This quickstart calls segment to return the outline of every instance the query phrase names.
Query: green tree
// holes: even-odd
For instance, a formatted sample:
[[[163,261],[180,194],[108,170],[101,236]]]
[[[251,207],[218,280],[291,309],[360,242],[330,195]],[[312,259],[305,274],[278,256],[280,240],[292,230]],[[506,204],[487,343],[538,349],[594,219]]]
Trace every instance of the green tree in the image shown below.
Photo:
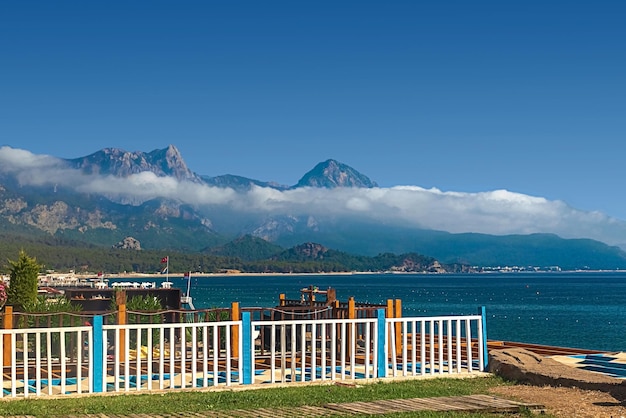
[[[10,275],[10,281],[7,293],[7,305],[11,305],[17,310],[23,310],[25,305],[33,304],[37,301],[38,287],[38,278],[40,267],[35,258],[29,257],[26,252],[22,249],[19,253],[17,261],[8,260]]]

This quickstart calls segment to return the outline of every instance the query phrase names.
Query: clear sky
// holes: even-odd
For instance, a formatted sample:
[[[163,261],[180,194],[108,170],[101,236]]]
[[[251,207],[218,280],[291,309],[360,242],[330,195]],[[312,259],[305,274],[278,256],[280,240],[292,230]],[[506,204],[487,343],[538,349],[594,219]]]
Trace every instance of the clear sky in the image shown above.
[[[351,166],[385,187],[409,185],[459,192],[486,192],[500,189],[555,200],[584,211],[596,210],[626,221],[626,196],[623,184],[626,173],[626,2],[616,1],[338,1],[63,1],[3,0],[0,5],[0,144],[64,158],[82,157],[107,147],[146,152],[175,145],[192,171],[207,175],[233,174],[291,185],[316,164],[331,157]]]

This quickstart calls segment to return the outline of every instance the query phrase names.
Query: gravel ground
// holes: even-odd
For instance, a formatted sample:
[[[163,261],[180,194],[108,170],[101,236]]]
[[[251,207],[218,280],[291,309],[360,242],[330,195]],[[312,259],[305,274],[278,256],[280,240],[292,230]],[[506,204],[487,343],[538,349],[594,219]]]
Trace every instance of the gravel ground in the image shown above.
[[[491,394],[498,395],[520,401],[539,403],[545,406],[547,412],[557,417],[578,418],[626,418],[626,403],[621,404],[609,394],[602,392],[581,390],[577,388],[552,387],[548,386],[541,387],[525,385],[518,385],[514,386],[503,386],[492,389]]]

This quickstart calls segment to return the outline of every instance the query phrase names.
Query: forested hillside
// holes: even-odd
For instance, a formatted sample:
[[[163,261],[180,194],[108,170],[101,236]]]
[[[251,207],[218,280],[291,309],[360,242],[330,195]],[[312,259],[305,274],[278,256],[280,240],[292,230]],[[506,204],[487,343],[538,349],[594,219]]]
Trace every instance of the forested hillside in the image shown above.
[[[264,244],[256,238],[242,237],[226,245],[207,250],[201,253],[183,253],[175,251],[135,250],[116,248],[105,248],[74,241],[49,237],[41,239],[5,235],[0,237],[0,257],[7,261],[15,259],[22,248],[29,256],[35,257],[44,270],[51,270],[62,272],[73,270],[77,273],[93,273],[102,272],[106,274],[127,273],[158,273],[166,266],[160,262],[165,256],[169,257],[169,271],[173,273],[192,272],[217,273],[229,270],[236,270],[246,273],[306,273],[362,271],[387,271],[426,272],[469,271],[466,265],[442,266],[434,258],[415,254],[382,254],[374,257],[358,256],[328,249],[318,244],[306,243],[287,250],[269,243]],[[8,263],[4,263],[0,268],[0,272],[4,274],[8,271]],[[268,253],[275,254],[268,257]]]

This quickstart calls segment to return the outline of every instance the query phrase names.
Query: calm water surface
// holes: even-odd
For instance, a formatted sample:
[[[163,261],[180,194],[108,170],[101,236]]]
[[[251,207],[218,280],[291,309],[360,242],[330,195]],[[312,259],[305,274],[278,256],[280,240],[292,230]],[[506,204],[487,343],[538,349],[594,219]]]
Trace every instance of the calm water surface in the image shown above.
[[[493,339],[613,351],[626,351],[626,273],[529,273],[436,275],[410,274],[384,274],[265,276],[191,277],[191,294],[196,308],[228,307],[235,300],[243,307],[274,307],[278,302],[278,295],[284,292],[289,299],[299,299],[301,288],[313,285],[323,289],[333,286],[337,291],[337,297],[343,302],[353,295],[357,301],[384,304],[389,299],[402,299],[403,316],[456,315],[478,313],[481,306],[486,307],[488,339]],[[180,277],[169,277],[175,286],[186,289],[186,282]]]

